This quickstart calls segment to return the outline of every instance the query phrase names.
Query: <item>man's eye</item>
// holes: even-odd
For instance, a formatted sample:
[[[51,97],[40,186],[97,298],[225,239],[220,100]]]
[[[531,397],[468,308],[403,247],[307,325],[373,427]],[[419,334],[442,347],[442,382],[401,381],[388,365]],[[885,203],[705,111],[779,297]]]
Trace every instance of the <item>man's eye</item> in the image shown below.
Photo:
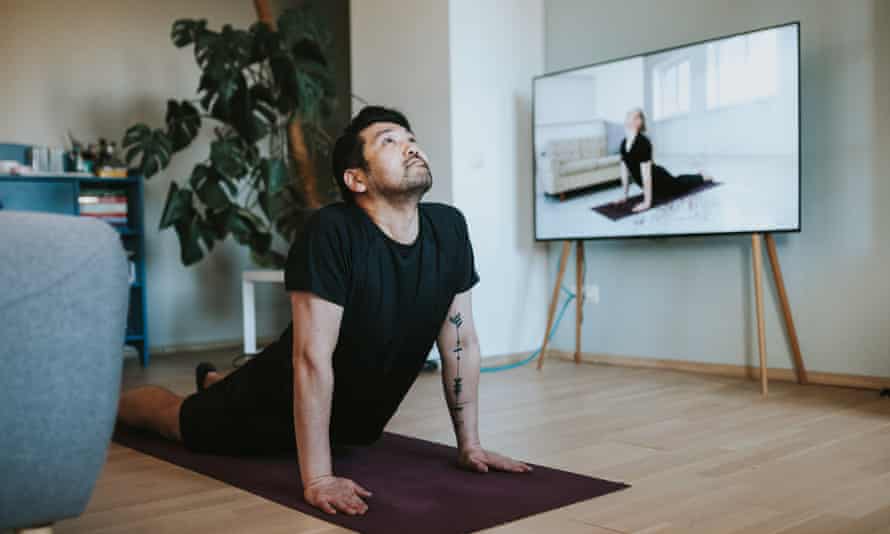
[[[390,137],[385,137],[383,141],[384,143],[384,144],[392,142],[394,142],[394,139]]]

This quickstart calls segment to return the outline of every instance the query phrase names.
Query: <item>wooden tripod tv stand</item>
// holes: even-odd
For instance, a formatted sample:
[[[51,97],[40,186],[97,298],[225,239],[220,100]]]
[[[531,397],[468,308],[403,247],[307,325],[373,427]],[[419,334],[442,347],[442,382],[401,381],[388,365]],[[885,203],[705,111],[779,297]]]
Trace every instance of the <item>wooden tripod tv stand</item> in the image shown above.
[[[790,344],[794,366],[798,383],[807,384],[808,380],[794,323],[774,240],[771,234],[752,233],[752,263],[754,279],[759,358],[759,375],[762,395],[768,395],[768,375],[766,348],[765,327],[763,312],[762,269],[762,241],[766,241],[767,251]],[[584,254],[583,241],[576,240],[576,293],[575,350],[574,357],[576,364],[581,362],[581,324],[583,320],[583,274]],[[547,325],[537,365],[538,370],[542,370],[547,348],[549,334],[553,324],[555,312],[571,246],[572,241],[563,241],[559,270],[554,287],[548,313]]]

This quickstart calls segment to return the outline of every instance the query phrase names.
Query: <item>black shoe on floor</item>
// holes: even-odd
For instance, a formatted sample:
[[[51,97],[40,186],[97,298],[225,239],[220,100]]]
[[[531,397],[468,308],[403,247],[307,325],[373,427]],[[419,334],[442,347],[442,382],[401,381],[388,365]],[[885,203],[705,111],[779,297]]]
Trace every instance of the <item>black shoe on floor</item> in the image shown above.
[[[209,362],[200,362],[195,369],[196,391],[200,392],[205,389],[203,385],[205,380],[208,373],[213,372],[217,370],[213,364]]]

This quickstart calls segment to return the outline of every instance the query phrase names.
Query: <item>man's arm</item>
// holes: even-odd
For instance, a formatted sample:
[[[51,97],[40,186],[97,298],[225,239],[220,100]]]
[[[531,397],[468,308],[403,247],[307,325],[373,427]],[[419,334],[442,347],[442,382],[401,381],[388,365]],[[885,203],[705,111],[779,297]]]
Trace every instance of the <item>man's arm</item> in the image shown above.
[[[293,378],[294,382],[293,411],[299,463],[304,489],[304,497],[311,504],[333,514],[338,509],[350,514],[364,513],[368,507],[360,498],[371,496],[369,492],[351,480],[335,477],[332,467],[329,432],[332,398],[334,382],[332,359],[338,336],[343,310],[341,306],[322,299],[309,292],[298,291],[290,293],[293,319]]]
[[[480,442],[478,428],[478,391],[480,371],[480,352],[478,339],[472,313],[471,290],[455,295],[437,339],[437,345],[443,364],[442,381],[447,404],[450,411],[459,450],[459,463],[461,467],[486,473],[491,468],[504,471],[527,472],[533,470],[529,466],[493,452],[483,450]]]
[[[437,345],[443,364],[442,380],[447,405],[450,411],[459,450],[480,446],[478,431],[478,387],[480,371],[480,357],[479,344],[472,315],[471,290],[455,295],[437,339]]]

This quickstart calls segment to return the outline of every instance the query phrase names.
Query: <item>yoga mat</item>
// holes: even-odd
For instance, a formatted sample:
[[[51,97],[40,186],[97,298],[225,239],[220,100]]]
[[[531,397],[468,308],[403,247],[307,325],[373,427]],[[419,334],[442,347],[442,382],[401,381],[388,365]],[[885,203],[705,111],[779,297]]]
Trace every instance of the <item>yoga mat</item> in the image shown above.
[[[295,453],[273,457],[240,457],[192,454],[179,443],[140,430],[118,425],[112,439],[119,444],[216,479],[288,507],[352,530],[364,533],[422,532],[426,534],[471,532],[491,527],[623,489],[628,485],[534,465],[531,473],[475,473],[458,469],[454,463],[457,457],[456,448],[387,432],[375,445],[338,450],[334,455],[334,471],[336,475],[351,478],[375,494],[366,500],[370,508],[363,516],[350,516],[341,512],[332,516],[305,503]]]
[[[626,202],[615,205],[608,203],[598,206],[593,207],[592,209],[614,221],[630,216],[639,214],[632,211],[633,207],[643,200],[643,195],[639,194],[628,198]],[[719,182],[710,181],[702,184],[677,195],[656,198],[650,210],[654,208],[704,191],[722,184]]]

